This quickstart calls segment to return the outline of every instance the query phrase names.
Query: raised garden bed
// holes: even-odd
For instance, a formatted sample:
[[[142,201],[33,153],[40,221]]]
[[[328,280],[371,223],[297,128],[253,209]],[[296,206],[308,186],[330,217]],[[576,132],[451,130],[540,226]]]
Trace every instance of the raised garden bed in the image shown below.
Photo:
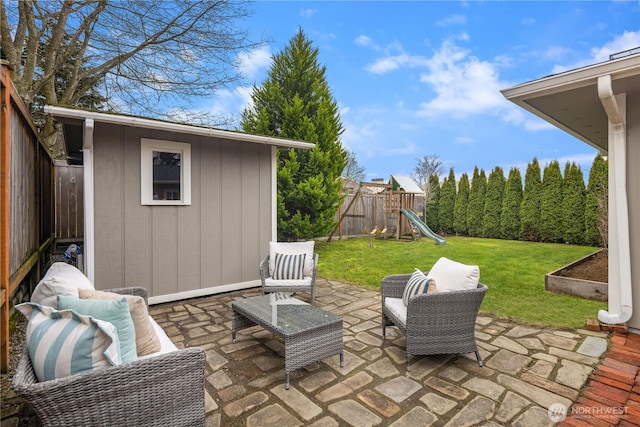
[[[608,276],[607,254],[605,250],[600,250],[550,273],[545,276],[545,289],[548,291],[562,293],[599,301],[608,301],[608,283],[604,282]]]

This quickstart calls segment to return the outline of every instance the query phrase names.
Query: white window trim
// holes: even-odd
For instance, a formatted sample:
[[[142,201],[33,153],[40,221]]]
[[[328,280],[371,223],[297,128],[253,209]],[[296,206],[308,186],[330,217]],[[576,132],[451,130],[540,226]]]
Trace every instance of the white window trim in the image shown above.
[[[153,139],[141,138],[141,205],[191,205],[191,145],[187,143]],[[177,153],[181,155],[180,180],[181,188],[180,187],[181,200],[153,200],[153,151]]]

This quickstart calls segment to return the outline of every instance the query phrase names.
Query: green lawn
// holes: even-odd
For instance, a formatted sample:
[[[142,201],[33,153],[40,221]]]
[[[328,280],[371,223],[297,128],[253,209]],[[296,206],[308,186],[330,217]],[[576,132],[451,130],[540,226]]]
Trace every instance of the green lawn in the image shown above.
[[[442,256],[467,264],[480,265],[480,282],[487,284],[489,289],[481,307],[481,312],[529,324],[574,328],[583,327],[586,319],[596,319],[598,310],[608,308],[605,303],[551,293],[544,290],[544,276],[548,273],[599,249],[590,247],[560,244],[548,244],[501,240],[461,237],[448,237],[446,245],[438,246],[430,239],[424,238],[420,241],[394,240],[374,240],[372,249],[367,238],[336,240],[329,242],[316,242],[316,251],[319,255],[318,276],[372,289],[378,290],[383,277],[388,274],[409,273],[416,268],[426,271]]]

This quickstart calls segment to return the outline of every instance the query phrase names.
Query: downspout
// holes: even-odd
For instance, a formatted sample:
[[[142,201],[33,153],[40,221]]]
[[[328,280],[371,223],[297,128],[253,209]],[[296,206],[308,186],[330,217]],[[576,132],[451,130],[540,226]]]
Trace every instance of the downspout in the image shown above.
[[[609,185],[608,202],[609,222],[608,263],[609,273],[608,296],[608,310],[600,310],[598,314],[598,321],[607,324],[622,324],[630,320],[633,313],[630,253],[629,220],[626,184],[626,132],[625,121],[626,111],[624,102],[626,99],[624,94],[618,96],[623,102],[622,113],[612,90],[611,75],[598,77],[598,92],[601,102],[608,117],[609,127]]]
[[[93,160],[94,126],[94,120],[90,118],[84,119],[83,138],[83,165],[84,187],[84,247],[85,273],[91,283],[94,283],[95,263],[95,243],[94,234],[95,230],[94,219],[94,167]]]

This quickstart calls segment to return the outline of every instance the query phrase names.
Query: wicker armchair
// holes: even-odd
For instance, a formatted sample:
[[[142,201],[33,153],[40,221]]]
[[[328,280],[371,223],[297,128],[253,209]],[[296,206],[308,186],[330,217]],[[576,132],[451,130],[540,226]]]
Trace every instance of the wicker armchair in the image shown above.
[[[455,354],[463,354],[475,352],[478,363],[482,367],[482,360],[477,348],[475,338],[475,323],[479,309],[487,289],[486,285],[479,283],[476,289],[461,291],[457,291],[426,294],[411,298],[406,309],[406,322],[402,321],[397,314],[384,302],[388,298],[402,298],[403,292],[411,274],[389,275],[382,280],[382,334],[384,340],[386,325],[396,325],[406,335],[406,361],[407,371],[410,371],[410,359],[412,355]]]
[[[205,426],[204,390],[205,354],[201,348],[187,348],[116,366],[99,369],[44,382],[38,382],[25,346],[13,378],[13,390],[31,406],[44,426],[133,426]],[[117,293],[143,296],[147,301],[147,291],[142,287],[109,290]]]
[[[310,293],[310,301],[313,305],[315,297],[315,286],[318,258],[318,254],[314,252],[313,261],[313,266],[311,278],[309,284],[305,284],[303,285],[295,283],[295,281],[285,280],[279,281],[280,283],[276,284],[272,283],[268,284],[267,279],[271,279],[269,267],[270,255],[267,255],[262,261],[259,266],[259,270],[260,274],[263,294],[271,292],[306,292]]]

